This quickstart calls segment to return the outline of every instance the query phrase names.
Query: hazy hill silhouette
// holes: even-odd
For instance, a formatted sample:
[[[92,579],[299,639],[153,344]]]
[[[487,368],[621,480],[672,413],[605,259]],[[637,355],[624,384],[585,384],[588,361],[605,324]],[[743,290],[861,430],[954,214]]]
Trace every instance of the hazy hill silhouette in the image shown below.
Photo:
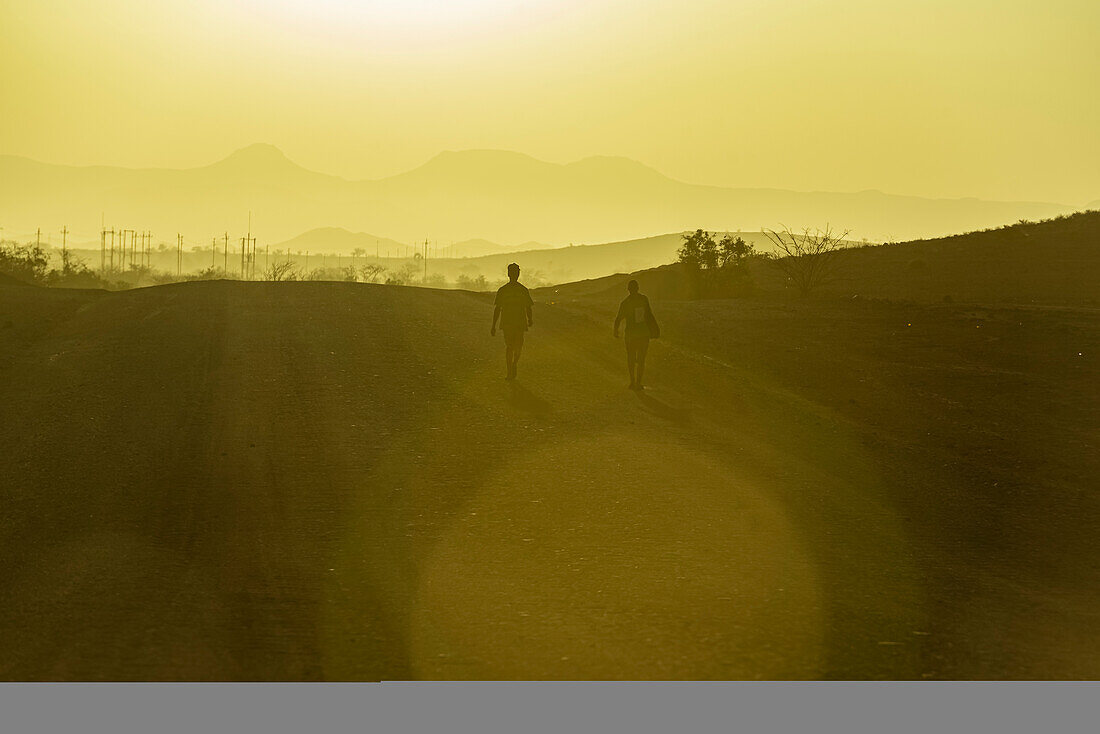
[[[702,186],[678,182],[628,158],[597,157],[560,165],[505,151],[445,152],[407,173],[372,181],[351,181],[303,169],[270,145],[252,145],[210,166],[182,170],[60,166],[13,156],[0,156],[0,212],[10,232],[66,225],[82,240],[97,234],[102,213],[108,226],[150,229],[170,242],[178,231],[199,244],[224,231],[244,230],[249,209],[254,213],[254,231],[269,245],[318,227],[343,227],[413,243],[426,237],[445,242],[482,238],[506,244],[535,240],[561,246],[570,242],[615,241],[695,228],[753,230],[783,222],[793,226],[835,224],[874,240],[925,237],[997,225],[1023,218],[1041,218],[1071,211],[1073,207],[1050,203],[933,199],[890,195],[879,192],[833,193]]]
[[[345,255],[350,254],[356,249],[363,249],[367,256],[394,257],[403,257],[405,252],[412,253],[421,245],[421,240],[415,243],[401,242],[363,232],[354,232],[338,227],[323,227],[310,230],[287,240],[272,244],[272,250],[281,250],[323,252]],[[465,258],[535,249],[545,249],[551,246],[535,242],[527,242],[510,247],[479,238],[458,242],[431,241],[433,257],[448,257]]]
[[[284,241],[273,243],[270,249],[275,250],[305,251],[350,254],[356,249],[363,249],[372,257],[378,249],[383,257],[388,252],[403,252],[408,244],[364,232],[352,232],[346,229],[337,227],[322,227],[310,230]]]

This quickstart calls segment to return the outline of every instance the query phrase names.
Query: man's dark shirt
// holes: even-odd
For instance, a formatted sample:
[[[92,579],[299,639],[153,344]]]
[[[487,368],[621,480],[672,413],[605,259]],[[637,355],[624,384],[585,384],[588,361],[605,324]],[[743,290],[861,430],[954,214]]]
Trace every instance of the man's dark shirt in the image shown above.
[[[506,332],[523,332],[527,330],[527,309],[533,305],[533,301],[527,288],[518,282],[509,281],[496,292],[495,305],[501,308],[501,316],[500,325],[502,330]]]
[[[622,319],[625,323],[625,335],[626,339],[650,338],[650,332],[649,321],[652,317],[648,298],[640,293],[635,293],[626,297],[621,303],[616,321]]]

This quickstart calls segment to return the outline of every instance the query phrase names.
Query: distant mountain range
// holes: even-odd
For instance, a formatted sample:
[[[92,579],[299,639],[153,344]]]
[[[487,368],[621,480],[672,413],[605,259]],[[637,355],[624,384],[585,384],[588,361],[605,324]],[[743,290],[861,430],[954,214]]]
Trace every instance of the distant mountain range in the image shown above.
[[[354,232],[338,227],[322,227],[307,231],[288,240],[270,245],[273,250],[300,252],[308,251],[347,254],[359,251],[364,255],[382,257],[409,257],[420,248],[422,241],[411,243],[403,242],[362,232]],[[484,239],[472,239],[459,242],[431,241],[429,253],[432,257],[467,258],[519,251],[545,249],[551,246],[533,241],[510,246],[501,245]]]
[[[320,227],[372,233],[360,247],[369,250],[370,238],[409,243],[429,238],[440,244],[481,238],[504,243],[538,241],[561,245],[577,242],[622,240],[691,229],[752,230],[786,224],[793,227],[830,225],[875,241],[930,237],[1072,212],[1076,207],[1053,203],[918,198],[877,192],[833,193],[701,186],[679,182],[637,162],[624,158],[594,157],[564,165],[543,162],[522,154],[489,150],[444,152],[412,171],[379,180],[352,181],[307,170],[287,159],[276,147],[261,144],[249,146],[212,165],[187,170],[57,166],[15,156],[0,156],[0,225],[9,233],[68,227],[82,239],[97,235],[102,213],[106,227],[152,230],[158,240],[173,242],[178,231],[191,243],[204,243],[228,230],[231,240],[242,236],[251,210],[253,235],[271,246]]]

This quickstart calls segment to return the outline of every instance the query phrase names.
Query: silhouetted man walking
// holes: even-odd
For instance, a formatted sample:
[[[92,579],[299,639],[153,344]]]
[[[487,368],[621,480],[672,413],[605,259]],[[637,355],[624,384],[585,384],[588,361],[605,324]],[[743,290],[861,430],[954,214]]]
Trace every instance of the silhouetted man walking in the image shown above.
[[[500,288],[496,294],[491,335],[495,336],[499,317],[505,341],[506,349],[507,380],[514,380],[517,373],[517,365],[523,345],[525,331],[533,325],[532,309],[533,301],[527,288],[518,282],[520,267],[515,262],[507,267],[509,282]]]
[[[618,339],[620,323],[626,321],[625,338],[628,369],[630,377],[629,389],[643,391],[643,379],[645,368],[645,361],[650,339],[660,337],[659,328],[653,314],[647,297],[638,292],[639,286],[637,280],[629,280],[628,287],[629,295],[622,301],[614,325],[614,336]]]

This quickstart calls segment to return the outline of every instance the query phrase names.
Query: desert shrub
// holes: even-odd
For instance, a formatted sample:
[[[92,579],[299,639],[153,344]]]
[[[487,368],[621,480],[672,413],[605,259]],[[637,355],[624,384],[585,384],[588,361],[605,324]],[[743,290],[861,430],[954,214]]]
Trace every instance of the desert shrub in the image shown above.
[[[411,263],[407,263],[399,271],[391,271],[387,277],[385,283],[395,285],[406,285],[413,284],[416,280],[421,270],[418,265]]]
[[[359,270],[361,278],[363,282],[372,283],[377,283],[386,271],[382,265],[372,263],[360,266]]]
[[[120,281],[113,284],[101,275],[89,269],[83,260],[73,255],[71,251],[65,250],[61,251],[61,268],[50,268],[51,254],[46,248],[33,244],[19,245],[13,241],[0,242],[0,272],[24,282],[45,286],[75,288],[126,288],[130,285]],[[122,273],[116,272],[116,277]]]
[[[223,273],[217,268],[211,265],[210,267],[204,268],[196,273],[192,273],[184,275],[183,279],[187,281],[216,280],[223,277]]]
[[[344,282],[348,281],[357,282],[357,269],[350,267],[320,267],[311,270],[299,279],[314,281],[331,281]]]
[[[62,264],[61,269],[55,269],[50,271],[47,276],[47,284],[56,287],[79,288],[109,288],[110,284],[108,280],[90,269],[82,259],[75,256],[68,250],[63,250],[61,254]]]
[[[154,284],[161,285],[179,282],[180,278],[176,274],[163,271],[156,271],[151,274],[150,278]]]
[[[270,264],[262,271],[261,276],[263,280],[275,282],[284,281],[297,280],[299,275],[300,271],[297,265],[288,259],[284,261],[277,261]]]
[[[679,262],[684,266],[693,293],[698,297],[723,297],[743,294],[751,290],[752,284],[748,263],[756,254],[753,247],[740,237],[727,234],[718,242],[710,232],[699,229],[690,234],[685,234],[678,255]]]
[[[479,274],[475,277],[464,273],[458,276],[456,284],[459,289],[477,291],[483,291],[488,288],[488,284],[484,275]]]
[[[836,235],[827,224],[825,229],[804,229],[801,234],[795,234],[788,227],[781,230],[767,230],[763,232],[775,246],[776,250],[768,255],[769,260],[786,276],[788,282],[797,287],[802,294],[806,294],[818,286],[832,279],[837,255],[844,246],[847,231]]]
[[[20,245],[13,241],[2,241],[0,245],[0,272],[27,283],[40,284],[46,284],[49,271],[49,252],[41,246],[32,244]]]
[[[528,271],[524,274],[524,280],[529,287],[535,288],[544,287],[551,284],[545,273],[541,270],[536,269]]]

